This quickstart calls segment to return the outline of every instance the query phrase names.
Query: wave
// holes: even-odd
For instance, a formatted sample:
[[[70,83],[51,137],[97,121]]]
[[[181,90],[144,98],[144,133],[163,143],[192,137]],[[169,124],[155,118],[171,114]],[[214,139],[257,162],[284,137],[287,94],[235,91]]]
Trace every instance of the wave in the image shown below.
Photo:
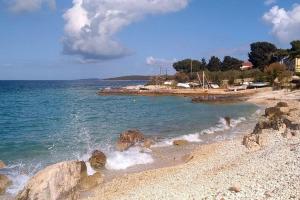
[[[245,117],[241,117],[237,119],[231,119],[230,121],[230,125],[228,125],[225,119],[226,118],[220,118],[217,124],[214,126],[207,129],[205,129],[199,132],[194,133],[181,136],[169,139],[166,139],[155,144],[153,147],[164,147],[173,145],[173,141],[181,139],[186,140],[189,142],[195,143],[199,143],[203,141],[200,138],[201,135],[209,134],[213,134],[219,132],[225,131],[235,127],[239,124],[244,121],[246,121],[246,119]]]

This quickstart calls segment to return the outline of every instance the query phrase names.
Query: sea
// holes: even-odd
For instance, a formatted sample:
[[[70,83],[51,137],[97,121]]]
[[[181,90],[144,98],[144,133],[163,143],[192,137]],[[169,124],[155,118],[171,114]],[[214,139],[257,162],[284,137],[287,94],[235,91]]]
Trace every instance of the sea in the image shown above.
[[[98,149],[104,152],[107,156],[106,170],[125,170],[136,165],[146,165],[155,161],[150,151],[146,152],[135,148],[122,152],[117,152],[114,147],[120,133],[129,129],[139,129],[147,136],[160,138],[155,147],[172,145],[173,139],[185,139],[193,143],[207,143],[207,135],[216,140],[230,139],[244,131],[247,124],[253,123],[261,109],[255,105],[246,102],[222,104],[211,104],[193,103],[189,97],[163,96],[101,96],[96,93],[102,88],[146,84],[142,81],[115,81],[93,80],[76,80],[74,81],[0,81],[0,159],[7,164],[6,168],[0,169],[0,173],[7,175],[13,182],[7,191],[8,194],[16,194],[35,173],[47,166],[61,161],[77,159],[87,161],[92,151]],[[228,116],[232,119],[229,127],[224,118]],[[88,173],[92,173],[91,168]]]

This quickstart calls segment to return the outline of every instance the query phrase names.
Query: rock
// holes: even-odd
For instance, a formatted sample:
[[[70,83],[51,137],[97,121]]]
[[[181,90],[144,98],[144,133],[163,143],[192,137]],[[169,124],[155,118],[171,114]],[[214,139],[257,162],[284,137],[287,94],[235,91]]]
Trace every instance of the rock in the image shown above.
[[[120,134],[119,138],[117,142],[116,147],[117,150],[122,151],[126,150],[130,147],[139,142],[145,141],[144,140],[145,138],[143,134],[138,130],[129,130]]]
[[[194,157],[193,155],[187,154],[188,155],[184,155],[182,158],[182,160],[186,163],[192,160]]]
[[[260,134],[251,134],[244,136],[243,141],[243,145],[244,145],[249,149],[256,150],[260,148],[261,147],[266,145],[268,140],[267,139],[267,135],[266,133],[262,133]]]
[[[126,131],[120,134],[119,141],[124,142],[131,143],[135,143],[140,142],[144,140],[144,135],[138,130],[129,130],[127,131]]]
[[[283,123],[288,127],[286,128],[288,128],[292,130],[300,130],[300,124],[299,120],[297,121],[296,122],[294,118],[296,117],[292,117],[285,115],[282,118]]]
[[[42,200],[62,200],[60,199],[69,200],[78,199],[79,195],[79,191],[78,190],[83,179],[87,178],[87,169],[85,163],[82,161],[66,161],[49,166],[44,169],[40,171],[29,180],[27,184],[22,191],[20,191],[16,198],[18,200],[31,200],[35,199]]]
[[[96,172],[96,173],[90,176],[84,177],[81,182],[80,185],[80,189],[83,190],[87,190],[95,187],[99,185],[103,182],[103,180],[102,176],[100,172]]]
[[[155,144],[154,140],[153,140],[149,138],[148,138],[144,140],[144,144],[142,145],[146,148],[150,148],[153,144]]]
[[[268,129],[272,127],[272,124],[269,119],[268,119],[264,117],[263,117],[261,118],[260,118],[253,131],[252,134],[261,134],[262,130],[264,129]]]
[[[278,102],[276,106],[277,107],[288,107],[288,104],[285,102]]]
[[[6,190],[12,183],[7,176],[0,174],[0,194],[6,193],[5,192]]]
[[[231,124],[231,118],[227,116],[225,117],[224,118],[226,122],[226,124],[229,128]]]
[[[7,167],[6,166],[6,164],[2,161],[0,159],[0,169]]]
[[[95,150],[92,154],[92,155],[89,159],[90,164],[92,168],[96,169],[100,169],[104,167],[106,163],[106,159],[107,159],[104,153],[98,150]]]
[[[281,112],[280,107],[268,107],[270,108],[266,108],[265,111],[265,115],[270,118],[276,117],[280,117],[283,113]]]
[[[126,142],[117,141],[116,145],[116,149],[119,151],[124,151],[128,149],[129,148],[135,144]]]
[[[174,140],[173,143],[173,145],[177,146],[181,146],[189,144],[188,143],[188,141],[186,140]]]
[[[236,192],[237,193],[241,191],[240,187],[238,186],[233,186],[229,188],[229,191]]]

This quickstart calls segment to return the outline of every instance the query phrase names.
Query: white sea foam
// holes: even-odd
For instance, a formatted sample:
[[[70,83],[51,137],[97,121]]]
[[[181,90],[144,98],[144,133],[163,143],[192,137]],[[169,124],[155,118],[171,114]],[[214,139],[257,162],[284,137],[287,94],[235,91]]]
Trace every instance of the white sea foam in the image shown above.
[[[143,149],[139,147],[133,147],[131,148],[130,148],[126,151],[121,152],[117,151],[112,152],[107,155],[107,159],[106,168],[112,170],[122,170],[135,165],[144,164],[148,164],[153,162],[153,159],[151,155],[147,152],[143,151]]]
[[[207,129],[205,129],[198,133],[196,133],[184,135],[170,139],[166,139],[155,144],[153,147],[164,147],[173,145],[173,141],[175,140],[182,139],[186,140],[190,142],[194,142],[198,143],[203,141],[200,138],[201,135],[208,134],[212,134],[214,133],[223,131],[228,130],[235,127],[240,123],[246,120],[246,118],[245,117],[241,117],[237,119],[231,119],[230,122],[230,126],[229,126],[224,118],[220,118],[217,124],[214,126]]]

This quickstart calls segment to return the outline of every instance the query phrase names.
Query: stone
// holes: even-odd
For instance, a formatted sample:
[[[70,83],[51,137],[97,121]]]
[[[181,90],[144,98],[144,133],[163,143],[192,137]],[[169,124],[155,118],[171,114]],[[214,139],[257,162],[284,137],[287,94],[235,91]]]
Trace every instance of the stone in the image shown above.
[[[5,192],[6,190],[12,183],[7,176],[0,174],[0,194],[6,193]]]
[[[279,117],[284,114],[281,109],[281,108],[285,108],[283,107],[268,107],[270,108],[266,108],[265,111],[265,115],[270,118],[277,117]]]
[[[149,138],[148,138],[144,140],[144,144],[142,145],[146,148],[150,148],[153,144],[155,144],[154,140],[153,140]]]
[[[230,191],[237,193],[241,191],[240,187],[238,186],[233,186],[229,188],[229,192]]]
[[[107,159],[104,153],[98,150],[95,150],[92,154],[92,155],[89,159],[89,160],[91,167],[97,170],[98,169],[100,169],[104,167],[106,163],[106,159]]]
[[[144,140],[144,135],[138,130],[130,130],[126,131],[120,134],[119,141],[123,142],[134,143],[140,142]]]
[[[143,142],[145,138],[143,134],[138,130],[129,130],[120,134],[119,138],[116,144],[116,149],[119,151],[124,151],[126,150],[137,143],[142,142]]]
[[[268,119],[264,117],[263,117],[261,118],[260,118],[253,131],[252,134],[261,134],[262,130],[264,129],[268,129],[272,127],[272,124],[269,119]]]
[[[7,167],[6,166],[6,164],[2,161],[0,159],[0,169]]]
[[[193,159],[194,157],[194,156],[190,154],[185,154],[187,155],[182,156],[182,160],[186,163],[187,163]]]
[[[116,150],[119,151],[124,151],[128,149],[129,148],[135,144],[126,142],[117,141],[116,146]]]
[[[173,143],[173,145],[177,146],[181,146],[189,144],[188,143],[188,141],[186,140],[174,140]]]
[[[231,118],[227,116],[225,117],[224,118],[226,122],[226,124],[229,128],[231,125]]]
[[[87,169],[84,161],[66,161],[49,166],[44,169],[40,171],[30,179],[24,189],[19,192],[16,198],[18,200],[34,200],[32,199],[62,200],[60,199],[68,200],[79,199],[79,192],[80,184],[83,179],[87,177]]]
[[[243,141],[243,145],[244,145],[249,149],[256,150],[263,146],[267,145],[267,141],[268,136],[267,133],[262,132],[261,134],[251,134],[244,136]]]
[[[288,107],[288,104],[285,102],[278,102],[276,106],[277,107]]]
[[[100,172],[96,172],[96,173],[90,176],[84,177],[81,182],[80,185],[80,189],[84,191],[95,187],[99,185],[103,182],[103,180],[102,176]]]

